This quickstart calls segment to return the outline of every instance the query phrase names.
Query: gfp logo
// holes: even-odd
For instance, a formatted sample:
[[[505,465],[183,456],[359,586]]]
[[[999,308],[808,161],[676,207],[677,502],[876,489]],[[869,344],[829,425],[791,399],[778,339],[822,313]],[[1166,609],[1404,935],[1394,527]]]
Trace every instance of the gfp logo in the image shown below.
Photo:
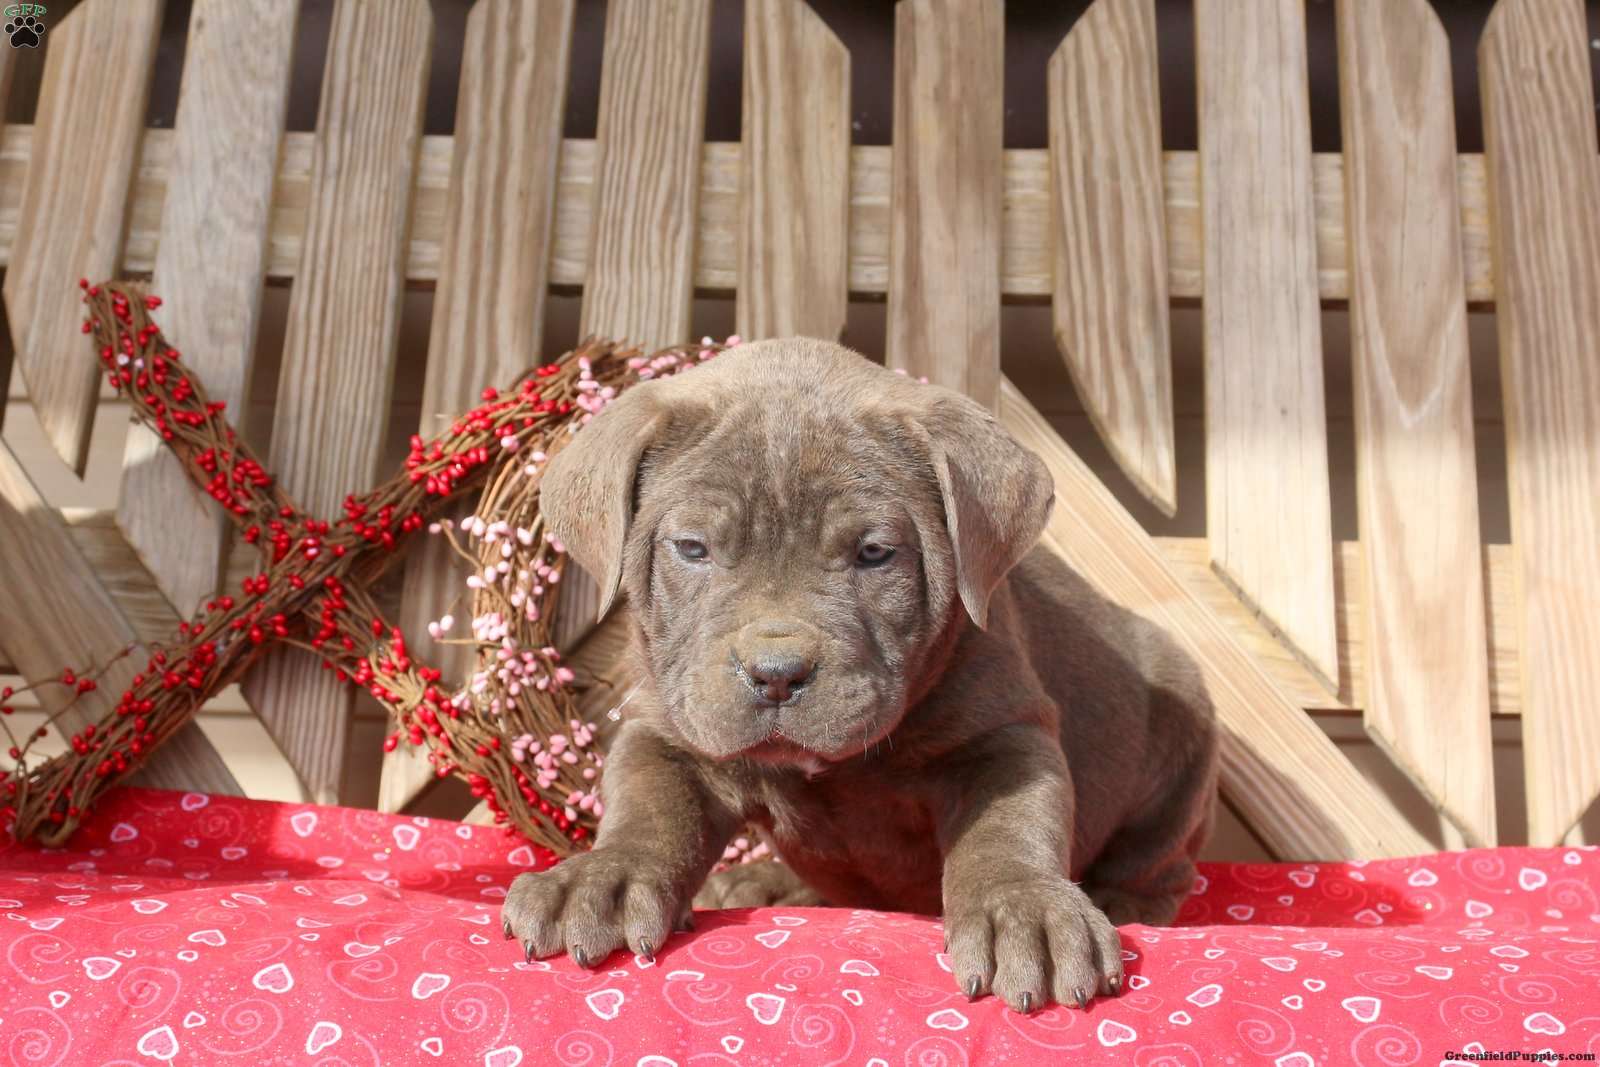
[[[13,48],[38,47],[44,39],[46,28],[41,20],[46,11],[45,5],[29,3],[7,4],[2,11],[6,20],[3,30]]]

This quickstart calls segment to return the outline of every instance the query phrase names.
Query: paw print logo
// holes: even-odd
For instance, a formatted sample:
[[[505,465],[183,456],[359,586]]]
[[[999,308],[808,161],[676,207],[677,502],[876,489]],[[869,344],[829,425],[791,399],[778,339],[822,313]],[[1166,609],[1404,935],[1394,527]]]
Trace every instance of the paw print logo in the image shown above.
[[[38,47],[42,42],[46,29],[42,22],[31,15],[6,21],[4,32],[8,37],[12,46],[16,48],[27,47]]]

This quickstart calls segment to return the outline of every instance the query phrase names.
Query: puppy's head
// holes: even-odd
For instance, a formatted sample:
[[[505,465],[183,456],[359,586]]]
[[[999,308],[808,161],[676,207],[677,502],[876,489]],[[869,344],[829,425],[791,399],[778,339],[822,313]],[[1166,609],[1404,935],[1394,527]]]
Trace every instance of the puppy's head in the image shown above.
[[[716,759],[740,755],[769,762],[836,761],[864,751],[895,728],[940,636],[961,610],[984,627],[991,592],[1040,534],[1053,499],[1053,483],[1041,460],[1010,437],[987,411],[957,392],[908,380],[835,343],[795,339],[742,344],[689,373],[632,387],[551,459],[541,484],[542,510],[550,529],[600,583],[603,611],[625,590],[637,615],[647,661],[670,723],[690,746]]]

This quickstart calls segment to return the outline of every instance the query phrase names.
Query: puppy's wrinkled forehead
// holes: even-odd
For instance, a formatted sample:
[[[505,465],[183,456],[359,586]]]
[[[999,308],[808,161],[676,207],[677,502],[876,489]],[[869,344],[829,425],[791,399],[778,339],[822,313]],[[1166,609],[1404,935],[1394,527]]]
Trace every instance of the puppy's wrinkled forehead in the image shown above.
[[[711,416],[702,437],[665,461],[648,482],[667,522],[692,523],[697,529],[680,531],[713,540],[731,561],[756,551],[814,552],[829,557],[845,550],[866,529],[890,526],[909,509],[937,507],[937,482],[928,461],[905,436],[902,426],[876,403],[842,407],[817,400],[854,403],[854,396],[816,397],[803,390],[777,386],[763,401],[747,398],[722,407]]]

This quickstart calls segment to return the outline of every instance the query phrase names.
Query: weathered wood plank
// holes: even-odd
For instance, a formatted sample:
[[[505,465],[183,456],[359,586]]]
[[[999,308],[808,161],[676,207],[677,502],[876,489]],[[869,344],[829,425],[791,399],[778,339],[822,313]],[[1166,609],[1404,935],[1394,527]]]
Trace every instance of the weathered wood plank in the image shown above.
[[[605,335],[653,348],[688,340],[709,47],[710,0],[612,0],[608,3],[594,169],[594,208],[580,329],[583,334]]]
[[[540,359],[573,13],[573,0],[487,0],[474,6],[468,18],[462,61],[444,250],[435,297],[419,431],[426,439],[444,431],[454,415],[476,404],[485,385],[506,383]],[[451,606],[465,591],[463,570],[443,537],[430,537],[416,547],[406,566],[401,625],[415,651],[453,681],[464,678],[473,660],[465,646],[431,640],[427,624],[450,611],[466,620],[466,602]],[[431,765],[404,744],[385,756],[379,789],[379,810],[400,811],[436,778]]]
[[[1340,0],[1337,17],[1352,289],[1350,302],[1355,394],[1358,512],[1366,561],[1362,599],[1369,674],[1364,727],[1473,847],[1494,845],[1496,834],[1485,615],[1482,587],[1470,369],[1456,197],[1454,115],[1448,39],[1426,0]]]
[[[1332,686],[1338,676],[1332,585],[1332,542],[1316,256],[1303,0],[1196,0],[1204,277],[1203,328],[1206,374],[1207,533],[1217,570],[1264,615]]]
[[[991,409],[996,404],[1000,377],[999,330],[1003,187],[1003,4],[994,0],[901,0],[895,11],[894,97],[886,351],[887,365],[961,391]]]
[[[1054,189],[1052,225],[1055,261],[1053,307],[1056,341],[1087,413],[1115,461],[1136,487],[1167,516],[1176,513],[1176,489],[1171,370],[1157,40],[1153,0],[1099,0],[1081,18],[1048,63],[1048,97],[1050,153]]]
[[[1410,855],[1429,850],[1428,843],[1362,773],[1358,772],[1308,716],[1286,699],[1207,608],[1177,579],[1148,535],[1009,381],[1002,381],[1000,419],[1009,431],[1044,459],[1055,479],[1058,494],[1044,540],[1105,596],[1166,628],[1201,667],[1223,732],[1222,792],[1275,855],[1282,859],[1324,859]]]
[[[708,70],[711,0],[608,0],[599,107],[593,167],[593,203],[579,332],[623,340],[652,349],[689,340]],[[596,621],[599,605],[598,586],[575,565],[565,572],[553,636],[556,647],[571,648]]]
[[[1520,633],[1523,732],[1530,844],[1556,845],[1569,835],[1600,792],[1600,717],[1594,710],[1600,687],[1600,368],[1600,164],[1584,7],[1576,0],[1499,0],[1482,37],[1479,56],[1499,301],[1498,320],[1514,565]]]
[[[427,0],[340,0],[333,17],[319,112],[303,253],[291,298],[269,466],[303,511],[337,518],[343,497],[376,481],[388,417],[404,283],[403,269],[433,25]],[[270,653],[245,678],[241,687],[317,803],[338,801],[354,690],[338,682],[312,654],[285,648]]]
[[[82,316],[81,296],[73,283],[82,276],[99,280],[116,274],[163,5],[162,0],[86,0],[50,29],[31,158],[23,176],[17,227],[3,288],[17,361],[41,425],[55,450],[76,473],[83,474],[98,393],[99,367],[77,342]]]
[[[1054,245],[1049,238],[1050,178],[1046,151],[1014,148],[1005,153],[1001,294],[1023,300],[1048,298],[1052,292]],[[726,293],[737,286],[739,145],[714,141],[703,148],[694,284],[697,290]],[[888,280],[890,148],[855,145],[851,150],[850,293],[882,297]],[[562,147],[551,284],[578,287],[586,280],[596,146],[592,140],[566,139]],[[1175,150],[1163,154],[1169,294],[1176,299],[1202,297],[1201,236],[1197,155]],[[437,279],[441,260],[452,138],[424,136],[418,166],[412,235],[405,273],[410,282],[425,284]],[[312,134],[289,133],[284,136],[274,205],[267,275],[274,280],[291,279],[298,269],[308,185]],[[1312,159],[1319,293],[1326,302],[1348,298],[1347,252],[1345,247],[1342,156],[1321,152]],[[123,268],[135,272],[153,269],[171,148],[171,131],[147,129],[131,204]],[[1494,300],[1482,155],[1464,153],[1457,159],[1467,300],[1483,306]],[[6,266],[15,236],[22,180],[31,154],[32,126],[10,125],[0,129],[0,266]]]
[[[844,328],[848,297],[850,109],[850,57],[843,45],[803,0],[746,0],[740,185],[741,203],[736,329],[746,339],[800,335],[837,338]]]
[[[165,335],[205,383],[208,394],[235,412],[243,410],[253,359],[266,258],[271,201],[287,102],[299,0],[281,0],[245,5],[228,0],[197,0],[191,15],[173,143],[171,179],[165,201],[152,287],[167,302],[159,318]],[[186,616],[216,592],[232,526],[216,503],[195,484],[155,433],[137,424],[129,432],[117,521],[169,600]]]
[[[59,514],[42,498],[8,445],[0,440],[0,545],[0,619],[27,620],[27,625],[0,625],[0,647],[18,672],[33,682],[58,676],[63,667],[85,668],[102,665],[140,638],[101,582],[97,571],[68,534]],[[240,795],[242,791],[211,744],[192,720],[161,747],[136,777],[141,784]],[[115,662],[100,678],[99,689],[83,695],[59,723],[72,733],[109,713],[147,657],[136,652]],[[39,705],[53,714],[66,706],[63,689],[51,686],[38,691]]]

